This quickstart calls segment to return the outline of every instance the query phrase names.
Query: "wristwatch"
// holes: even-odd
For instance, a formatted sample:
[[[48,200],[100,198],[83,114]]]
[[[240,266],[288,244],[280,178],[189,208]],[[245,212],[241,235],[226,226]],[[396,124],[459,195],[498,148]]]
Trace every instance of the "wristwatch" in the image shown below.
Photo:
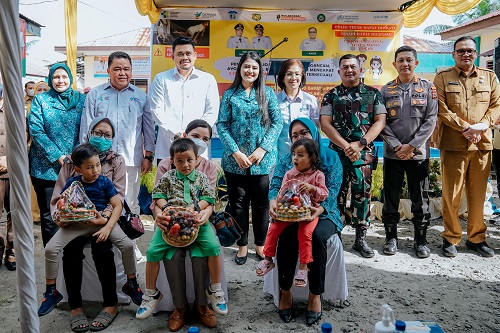
[[[368,144],[367,140],[363,137],[361,137],[359,141],[363,146],[367,146]]]
[[[150,161],[151,162],[153,162],[154,157],[152,156],[144,156],[144,159],[146,159]]]
[[[101,216],[105,218],[107,220],[109,220],[110,216],[109,216],[103,212],[102,214],[101,212]]]

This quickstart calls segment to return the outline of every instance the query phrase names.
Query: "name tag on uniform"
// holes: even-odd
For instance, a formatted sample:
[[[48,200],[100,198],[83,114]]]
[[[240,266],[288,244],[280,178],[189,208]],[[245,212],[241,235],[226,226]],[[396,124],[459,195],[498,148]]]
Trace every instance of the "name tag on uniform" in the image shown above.
[[[419,105],[425,105],[427,104],[427,100],[425,99],[412,99],[411,102],[411,104],[416,106]]]
[[[449,81],[448,84],[451,85],[460,85],[459,82],[455,81]]]

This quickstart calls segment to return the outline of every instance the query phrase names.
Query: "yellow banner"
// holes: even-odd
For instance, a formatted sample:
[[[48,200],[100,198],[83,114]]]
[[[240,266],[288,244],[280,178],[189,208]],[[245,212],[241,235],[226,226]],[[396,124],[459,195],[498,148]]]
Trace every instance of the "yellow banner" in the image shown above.
[[[396,77],[397,73],[392,65],[394,58],[394,52],[401,44],[400,30],[403,17],[401,13],[338,11],[267,11],[263,12],[226,8],[217,9],[171,9],[162,11],[159,20],[152,28],[152,76],[173,67],[171,44],[174,39],[180,36],[190,37],[195,41],[197,54],[196,67],[214,75],[222,92],[233,80],[240,55],[247,50],[255,50],[261,54],[268,84],[274,84],[281,64],[284,60],[291,58],[300,58],[306,68],[307,84],[305,90],[321,98],[327,90],[340,83],[338,72],[338,63],[341,56],[348,53],[356,55],[362,64],[362,80],[367,84],[381,86]]]

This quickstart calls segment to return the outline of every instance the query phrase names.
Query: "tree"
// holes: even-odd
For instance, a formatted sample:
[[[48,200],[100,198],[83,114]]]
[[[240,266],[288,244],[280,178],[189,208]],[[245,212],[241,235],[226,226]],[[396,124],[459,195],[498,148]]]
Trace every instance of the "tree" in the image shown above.
[[[452,17],[452,21],[457,25],[460,25],[469,21],[483,16],[498,10],[500,10],[500,0],[482,0],[477,6],[470,10],[466,12]],[[425,28],[423,32],[426,34],[430,34],[437,35],[444,31],[453,27],[454,26],[439,24],[435,24]]]

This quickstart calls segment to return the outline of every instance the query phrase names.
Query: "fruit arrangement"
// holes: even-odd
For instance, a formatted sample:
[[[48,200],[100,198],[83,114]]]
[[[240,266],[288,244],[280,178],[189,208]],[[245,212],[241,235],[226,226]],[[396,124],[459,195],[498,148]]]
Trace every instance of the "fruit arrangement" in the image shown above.
[[[278,221],[297,222],[307,219],[311,217],[311,209],[310,211],[311,202],[307,193],[301,192],[299,190],[300,180],[292,179],[285,183],[280,190],[278,197],[277,210],[276,212]]]
[[[81,183],[75,180],[66,191],[62,195],[57,204],[60,220],[62,222],[77,222],[91,219],[95,217],[95,207],[94,205],[87,196]]]
[[[199,227],[197,224],[197,219],[194,212],[189,209],[182,207],[171,206],[164,209],[163,213],[166,219],[167,225],[167,231],[163,233],[163,238],[169,245],[177,247],[184,247],[189,245],[197,239]]]

